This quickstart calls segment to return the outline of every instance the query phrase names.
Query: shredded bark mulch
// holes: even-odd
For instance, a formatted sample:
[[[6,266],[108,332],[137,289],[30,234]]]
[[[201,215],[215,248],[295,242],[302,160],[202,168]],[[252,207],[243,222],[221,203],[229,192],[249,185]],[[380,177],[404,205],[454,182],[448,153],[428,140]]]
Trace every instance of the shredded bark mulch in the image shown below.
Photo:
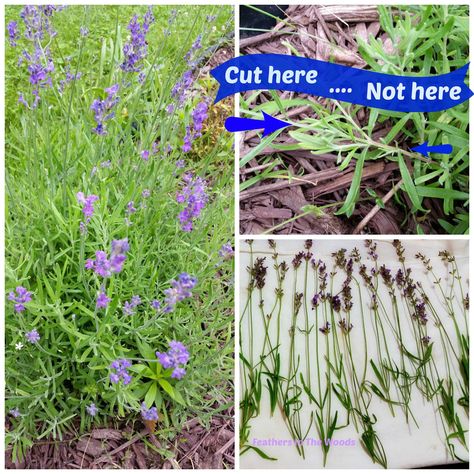
[[[234,465],[234,427],[233,410],[229,409],[220,416],[213,417],[209,429],[203,428],[195,418],[186,423],[182,433],[171,443],[164,443],[156,436],[152,434],[140,423],[141,427],[125,426],[121,429],[105,428],[95,428],[89,433],[79,437],[71,435],[62,441],[50,440],[36,442],[21,462],[13,463],[11,459],[11,448],[6,449],[5,464],[6,469],[111,469],[232,469]]]
[[[266,171],[279,171],[287,169],[290,175],[299,178],[290,180],[272,178],[260,180],[240,193],[240,230],[242,234],[260,234],[302,213],[306,205],[322,206],[344,201],[354,175],[354,163],[340,172],[337,163],[337,153],[313,154],[309,150],[279,151],[270,146],[259,153],[240,170],[240,181],[244,182]],[[292,5],[285,10],[286,19],[278,23],[271,31],[240,40],[240,54],[272,53],[277,54],[291,54],[288,44],[304,57],[333,62],[357,68],[364,68],[366,63],[358,52],[357,35],[368,42],[370,34],[381,41],[384,49],[393,54],[396,47],[386,33],[381,30],[377,6],[334,5],[330,6],[312,5]],[[402,206],[394,203],[393,194],[402,185],[398,164],[381,160],[365,163],[360,195],[367,199],[359,201],[351,218],[332,214],[338,207],[327,208],[322,217],[310,214],[285,224],[272,232],[276,234],[337,234],[360,233],[385,234],[414,233],[418,224],[431,234],[437,226],[437,219],[445,215],[436,199],[424,202],[432,208],[429,222],[417,222],[411,217],[407,218]],[[303,98],[323,104],[330,110],[335,109],[335,104],[324,98],[286,91],[279,93],[280,99]],[[240,148],[242,158],[261,142],[256,132],[251,131],[242,136]],[[300,106],[287,109],[288,118],[296,122],[315,115],[310,106]],[[379,140],[391,131],[391,122],[387,121],[383,124],[376,124],[371,139]],[[261,91],[251,103],[252,107],[274,100],[267,91]],[[362,108],[353,119],[363,127],[368,123],[369,109]],[[370,187],[385,204],[382,209],[375,206],[375,201],[363,191]],[[285,130],[276,138],[275,143],[284,145],[295,142]],[[400,148],[407,149],[406,137],[401,132],[394,138]],[[399,193],[401,201],[409,210],[411,205],[406,193]],[[251,91],[244,94],[247,100],[255,93]],[[285,116],[279,115],[280,119],[285,120]]]

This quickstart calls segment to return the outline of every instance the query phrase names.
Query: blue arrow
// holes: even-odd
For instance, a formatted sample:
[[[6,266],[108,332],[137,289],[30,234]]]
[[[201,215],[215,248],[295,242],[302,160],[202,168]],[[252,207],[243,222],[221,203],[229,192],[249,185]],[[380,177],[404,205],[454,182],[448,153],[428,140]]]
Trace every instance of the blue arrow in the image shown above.
[[[452,153],[453,147],[449,144],[445,144],[429,146],[427,141],[424,142],[424,143],[420,145],[413,148],[412,147],[412,151],[418,152],[422,154],[427,157],[428,157],[428,153],[433,153],[448,154]]]
[[[230,132],[234,132],[247,131],[257,129],[264,129],[263,138],[277,130],[290,126],[291,124],[275,118],[262,111],[263,116],[263,120],[250,119],[246,118],[232,117],[227,118],[225,122],[225,128]]]

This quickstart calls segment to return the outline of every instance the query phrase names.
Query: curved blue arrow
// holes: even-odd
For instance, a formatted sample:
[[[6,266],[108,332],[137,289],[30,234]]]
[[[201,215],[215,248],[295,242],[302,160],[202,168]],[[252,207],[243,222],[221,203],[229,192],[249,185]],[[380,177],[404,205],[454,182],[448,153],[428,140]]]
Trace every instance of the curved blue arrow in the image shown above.
[[[278,130],[292,125],[291,124],[278,119],[271,116],[262,111],[263,120],[252,119],[236,117],[228,117],[225,122],[225,128],[230,132],[236,132],[247,131],[257,129],[264,129],[263,136],[264,137]]]
[[[452,153],[453,149],[452,145],[448,144],[445,144],[429,146],[427,141],[418,146],[412,148],[412,151],[418,152],[422,154],[428,158],[428,153],[433,153],[448,154]]]

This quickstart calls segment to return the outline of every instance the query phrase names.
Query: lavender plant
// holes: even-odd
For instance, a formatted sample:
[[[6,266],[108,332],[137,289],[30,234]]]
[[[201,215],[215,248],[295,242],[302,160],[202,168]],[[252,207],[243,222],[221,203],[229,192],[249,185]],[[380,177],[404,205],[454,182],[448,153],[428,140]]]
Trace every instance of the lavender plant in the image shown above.
[[[212,104],[214,92],[205,67],[219,47],[228,44],[233,32],[231,8],[210,6],[173,8],[164,6],[31,6],[9,6],[6,10],[7,45],[6,50],[6,290],[6,382],[7,444],[14,459],[20,459],[36,439],[61,439],[73,429],[84,433],[93,426],[129,423],[136,419],[157,422],[165,457],[171,454],[166,448],[191,416],[204,425],[216,414],[232,405],[233,344],[232,337],[232,246],[232,137],[222,134],[216,143],[213,133],[222,126]],[[174,112],[166,109],[177,102],[172,91],[186,71],[191,71],[182,100]],[[187,125],[194,127],[192,147],[183,152]]]

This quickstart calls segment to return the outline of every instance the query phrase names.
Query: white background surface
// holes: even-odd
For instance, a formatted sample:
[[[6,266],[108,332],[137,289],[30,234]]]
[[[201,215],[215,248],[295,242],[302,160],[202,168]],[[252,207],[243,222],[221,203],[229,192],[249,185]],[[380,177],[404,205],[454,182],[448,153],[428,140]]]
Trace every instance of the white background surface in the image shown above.
[[[389,468],[403,468],[425,466],[452,462],[446,450],[442,426],[434,404],[425,400],[414,385],[410,406],[415,415],[419,428],[411,421],[407,424],[401,408],[395,407],[395,418],[390,413],[387,404],[373,397],[369,409],[377,418],[375,429],[384,447]],[[453,328],[438,296],[439,290],[434,292],[433,277],[427,276],[421,263],[413,257],[420,250],[431,259],[435,273],[442,277],[443,286],[448,284],[448,269],[438,256],[440,250],[446,249],[455,255],[463,280],[464,290],[467,291],[468,259],[468,242],[464,240],[411,240],[402,242],[405,248],[406,266],[413,268],[413,278],[421,282],[438,312],[457,347]],[[294,446],[258,446],[268,455],[279,459],[269,462],[250,450],[240,457],[241,468],[322,468],[322,449],[318,446],[305,446],[305,460],[299,456]],[[291,261],[296,252],[303,250],[304,240],[276,240],[280,263],[284,259],[290,267],[286,277],[282,316],[282,343],[280,351],[282,359],[282,375],[286,376],[288,368],[289,338],[288,331],[291,324],[294,274]],[[359,435],[351,422],[349,426],[335,432],[333,439],[356,439],[356,445],[352,447],[331,447],[326,468],[378,468],[360,446]],[[274,438],[288,441],[291,437],[278,411],[271,418],[267,389],[263,388],[260,416],[252,420],[249,444],[255,439],[261,440]],[[371,268],[372,262],[366,259],[367,254],[362,241],[313,240],[313,251],[316,259],[322,258],[330,272],[334,261],[330,254],[342,247],[349,250],[358,246],[363,258],[362,262]],[[255,240],[253,244],[254,256],[266,256],[267,276],[264,290],[265,314],[270,312],[275,300],[274,293],[276,282],[271,250],[266,240]],[[363,343],[362,328],[359,324],[361,315],[355,289],[353,287],[354,305],[351,314],[351,321],[355,324],[351,334],[355,367],[363,367]],[[241,241],[240,266],[240,308],[244,309],[247,299],[248,273],[246,269],[250,262],[249,246]],[[390,240],[375,240],[378,246],[379,265],[384,264],[390,268],[393,276],[400,266]],[[375,338],[370,320],[373,316],[369,311],[369,299],[363,287],[363,302],[370,357],[376,359]],[[434,327],[432,318],[429,312],[430,321],[427,326],[429,334],[434,342],[433,356],[437,362],[438,371],[444,372],[443,357],[438,330]],[[254,308],[254,341],[255,359],[260,353],[263,342],[263,325],[255,297]],[[300,370],[305,371],[305,361],[304,357],[305,335],[296,330],[296,348],[301,357]],[[309,425],[310,413],[314,406],[310,406],[304,393],[305,404],[301,412],[303,431]],[[243,317],[241,331],[241,341],[244,353],[248,355],[247,317]],[[304,260],[298,272],[298,290],[303,291]],[[345,274],[339,269],[334,292],[339,292]],[[404,334],[408,334],[414,342],[410,329],[408,317],[403,314],[400,319],[406,323]],[[465,427],[468,428],[468,420],[462,408],[458,406],[457,411]],[[467,452],[455,442],[457,455],[467,460]],[[312,378],[314,387],[316,380],[315,351],[312,355]],[[302,307],[298,316],[298,327],[304,328],[304,312]],[[461,298],[453,306],[459,310],[458,321],[462,321]],[[393,338],[388,338],[396,354],[393,359],[398,361],[398,349]],[[319,439],[314,423],[307,437]],[[309,305],[310,326],[315,323],[315,313]],[[387,293],[384,298],[387,309],[391,313],[390,300]],[[367,379],[377,382],[369,366]],[[314,351],[315,328],[309,337]],[[320,332],[320,352],[324,347],[323,336]],[[314,294],[312,282],[308,287],[308,294]],[[339,402],[333,393],[332,402],[336,407]],[[354,274],[358,276],[358,265],[354,264]],[[345,411],[339,404],[341,418]],[[322,320],[316,323],[318,328],[324,324]],[[320,369],[326,369],[323,361]],[[387,337],[391,334],[387,327]],[[384,284],[379,285],[385,291]],[[458,289],[455,294],[461,296]],[[276,338],[273,334],[273,345]]]

